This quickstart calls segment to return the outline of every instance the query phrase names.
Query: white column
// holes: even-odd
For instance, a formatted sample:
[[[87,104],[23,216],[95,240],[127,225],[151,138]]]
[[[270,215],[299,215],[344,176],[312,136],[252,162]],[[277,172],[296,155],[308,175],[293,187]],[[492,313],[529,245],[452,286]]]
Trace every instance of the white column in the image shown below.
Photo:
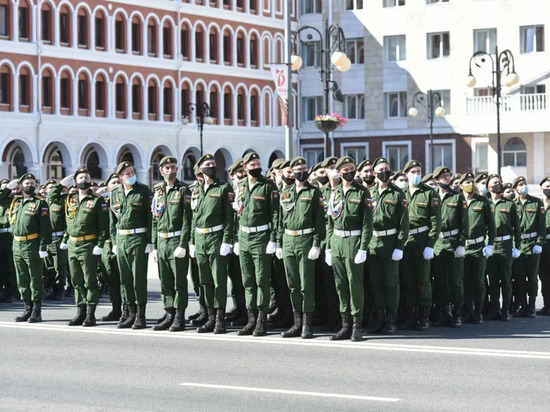
[[[95,99],[96,101],[95,88],[96,80],[94,79],[90,79],[90,108],[89,106],[90,117],[94,118],[95,116]]]
[[[544,132],[534,132],[533,135],[533,166],[531,169],[533,172],[533,177],[534,183],[539,183],[545,176],[545,167]]]

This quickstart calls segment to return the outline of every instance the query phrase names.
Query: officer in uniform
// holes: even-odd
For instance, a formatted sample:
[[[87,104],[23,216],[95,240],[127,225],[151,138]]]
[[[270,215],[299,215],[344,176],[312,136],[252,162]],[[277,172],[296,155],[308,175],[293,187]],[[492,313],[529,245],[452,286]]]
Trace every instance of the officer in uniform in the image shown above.
[[[450,182],[450,187],[455,191],[459,191],[460,189],[460,180],[462,176],[462,174],[458,173],[456,173],[451,177]]]
[[[479,194],[485,196],[490,197],[491,195],[488,189],[488,177],[487,173],[479,173],[479,174],[475,176],[475,183],[478,195]]]
[[[191,197],[191,206],[193,213],[190,244],[190,256],[196,256],[199,274],[201,290],[204,295],[208,314],[208,321],[196,330],[199,333],[213,332],[218,334],[226,332],[225,311],[227,296],[227,257],[231,249],[231,243],[233,239],[233,224],[234,216],[232,206],[234,199],[234,191],[228,183],[221,183],[217,176],[217,166],[212,154],[204,154],[197,163],[204,177],[204,185],[196,187],[193,191]]]
[[[142,329],[146,327],[147,277],[148,254],[153,250],[151,236],[151,225],[152,221],[151,206],[152,194],[148,187],[137,182],[134,167],[130,162],[126,161],[119,163],[116,172],[123,183],[111,193],[110,233],[113,244],[113,251],[116,255],[121,279],[123,302],[128,304],[129,312],[128,318],[119,324],[118,328],[125,328]]]
[[[482,315],[485,296],[485,281],[486,259],[492,255],[495,235],[495,225],[493,209],[489,200],[484,196],[477,194],[473,174],[468,172],[462,175],[459,182],[468,207],[468,232],[465,244],[464,273],[464,321],[480,324],[484,321]]]
[[[12,200],[16,190],[11,190],[6,187],[10,180],[4,178],[0,183],[0,262],[4,262],[0,267],[0,302],[11,303],[18,298],[17,284],[13,259],[13,250],[12,252],[13,240],[9,220],[9,211]],[[15,182],[19,186],[18,181]]]
[[[281,192],[279,217],[277,257],[283,259],[294,315],[294,325],[287,331],[282,333],[282,337],[295,337],[300,336],[305,339],[312,337],[313,312],[315,305],[315,262],[320,255],[320,242],[324,239],[326,231],[323,200],[321,192],[307,181],[308,173],[306,160],[302,157],[295,157],[290,163],[296,183]]]
[[[12,180],[6,187],[11,190],[17,188],[19,182],[22,186],[22,196],[15,196],[12,201],[9,212],[10,225],[13,237],[13,250],[14,264],[16,269],[17,283],[21,298],[25,304],[24,312],[14,320],[18,322],[25,322],[34,323],[42,321],[41,310],[44,293],[44,285],[42,275],[43,259],[48,256],[47,245],[51,243],[51,228],[48,205],[44,198],[35,194],[37,183],[35,176],[30,173],[26,173],[18,180]]]
[[[540,256],[539,273],[539,278],[541,282],[541,290],[543,298],[543,308],[536,312],[537,315],[542,316],[550,316],[550,243],[548,239],[550,239],[550,177],[546,177],[540,182],[540,187],[543,194],[543,205],[545,209],[546,242],[544,243],[543,250]]]
[[[237,334],[246,335],[263,336],[267,334],[267,316],[270,296],[269,289],[271,274],[271,254],[275,253],[277,245],[276,240],[277,232],[279,201],[279,193],[275,183],[267,181],[261,174],[261,163],[259,155],[254,152],[248,152],[243,159],[243,163],[248,176],[239,186],[237,196],[239,220],[239,253],[248,314],[248,322]]]
[[[153,258],[157,260],[159,275],[161,283],[161,296],[166,315],[164,320],[152,329],[157,330],[183,331],[185,327],[185,310],[188,304],[188,290],[187,276],[189,260],[187,253],[190,235],[191,215],[190,203],[191,197],[188,187],[177,179],[177,159],[172,156],[164,156],[159,163],[160,174],[164,177],[164,182],[157,184],[154,189],[154,196],[152,202],[152,212],[153,216],[152,225]]]

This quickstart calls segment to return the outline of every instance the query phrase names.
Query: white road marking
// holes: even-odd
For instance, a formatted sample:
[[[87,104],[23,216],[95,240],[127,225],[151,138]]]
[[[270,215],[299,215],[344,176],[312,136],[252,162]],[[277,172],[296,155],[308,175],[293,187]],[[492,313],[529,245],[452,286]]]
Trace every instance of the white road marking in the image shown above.
[[[227,390],[257,392],[304,396],[335,398],[361,400],[387,402],[397,402],[401,399],[395,398],[390,398],[370,396],[351,395],[330,393],[311,392],[277,389],[232,386],[195,383],[181,383],[179,386]]]
[[[427,353],[440,354],[511,358],[550,360],[550,352],[521,351],[513,350],[489,349],[462,347],[415,345],[410,345],[394,343],[381,343],[374,339],[368,339],[360,343],[348,342],[333,342],[319,338],[311,340],[293,339],[282,339],[279,335],[263,337],[240,336],[230,333],[225,335],[203,334],[198,334],[189,329],[184,332],[175,333],[164,331],[154,331],[150,328],[146,330],[116,329],[117,327],[108,325],[89,328],[79,327],[70,327],[65,325],[44,323],[36,324],[4,322],[0,322],[0,328],[11,329],[52,331],[59,332],[130,336],[179,339],[232,342],[256,344],[303,346],[329,348],[338,348],[358,350],[370,350]]]

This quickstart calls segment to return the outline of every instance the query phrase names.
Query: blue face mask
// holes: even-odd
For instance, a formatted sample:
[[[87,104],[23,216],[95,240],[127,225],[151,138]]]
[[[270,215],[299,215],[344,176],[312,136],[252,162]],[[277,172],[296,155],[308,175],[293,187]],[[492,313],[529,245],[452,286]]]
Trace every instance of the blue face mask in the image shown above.
[[[403,190],[407,188],[409,184],[407,181],[398,181],[397,183],[396,181],[396,186]]]
[[[135,176],[131,176],[133,177],[130,177],[126,179],[126,183],[132,186],[136,183],[137,179],[137,177]]]
[[[488,188],[486,186],[482,186],[480,190],[481,193],[483,194],[487,194],[488,192]]]
[[[528,194],[529,190],[529,187],[526,185],[525,185],[519,189],[518,192],[519,194],[524,195]]]
[[[436,191],[440,190],[439,189],[439,187],[440,186],[437,185],[433,186],[433,190]]]
[[[102,196],[105,198],[108,198],[110,196],[110,192],[105,192],[103,194],[102,192]]]
[[[411,185],[416,186],[418,186],[421,182],[421,175],[418,174],[413,177],[409,177],[409,181]]]

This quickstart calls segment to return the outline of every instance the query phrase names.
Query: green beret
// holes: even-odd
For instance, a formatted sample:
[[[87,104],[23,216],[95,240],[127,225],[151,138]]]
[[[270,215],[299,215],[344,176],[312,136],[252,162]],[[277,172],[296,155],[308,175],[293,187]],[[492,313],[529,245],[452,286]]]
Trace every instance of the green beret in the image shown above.
[[[30,179],[36,181],[37,181],[36,177],[31,173],[26,173],[22,175],[19,180],[19,183],[21,183],[26,180]]]
[[[339,158],[335,165],[335,169],[339,170],[339,168],[343,166],[345,164],[351,163],[355,164],[354,160],[352,157],[348,156],[344,156],[344,157]]]
[[[462,176],[463,175],[459,173],[455,173],[451,178],[450,181],[452,182],[456,180],[460,180]],[[473,174],[472,175],[473,177]]]
[[[409,160],[405,165],[403,169],[404,174],[405,173],[409,170],[414,167],[418,167],[422,168],[422,165],[419,161],[415,160]]]
[[[526,182],[526,178],[523,176],[518,176],[513,180],[512,185],[513,188],[516,188],[519,183],[523,181]]]
[[[360,171],[365,167],[373,164],[371,160],[367,159],[365,160],[363,160],[357,167],[357,171]]]
[[[276,170],[280,170],[281,169],[281,165],[285,163],[285,159],[283,158],[279,158],[274,160],[271,167]]]
[[[214,156],[210,154],[206,154],[202,156],[197,162],[198,167],[200,167],[202,164],[203,163],[209,160],[215,159],[214,158]]]
[[[104,181],[108,184],[112,179],[120,177],[117,175],[119,174],[113,173],[106,179],[108,180]]]
[[[451,172],[449,168],[444,166],[440,166],[436,168],[433,173],[433,178],[437,179],[438,178],[443,174],[445,173],[449,173],[450,174]]]
[[[200,171],[198,163],[193,166],[193,171],[195,175],[198,175],[203,173]]]
[[[98,183],[98,187],[102,188],[107,186],[107,183],[104,181]]]
[[[116,170],[116,174],[118,175],[126,169],[130,167],[133,167],[133,165],[131,162],[127,161],[123,161],[117,166]],[[75,176],[76,178],[76,173]]]
[[[480,183],[482,180],[487,179],[487,181],[489,180],[488,177],[487,173],[481,173],[477,175],[476,175],[475,179],[475,183]],[[500,177],[499,175],[498,177]]]
[[[3,179],[0,181],[0,185],[3,185],[8,183],[11,181],[8,179]]]
[[[76,182],[76,177],[80,174],[90,174],[88,170],[86,168],[82,167],[78,169],[77,169],[75,173],[74,174],[74,178]]]
[[[401,171],[397,171],[391,178],[392,181],[396,181],[400,176],[405,176],[405,173],[404,172],[400,170]]]
[[[243,159],[241,158],[237,158],[233,163],[227,170],[228,174],[232,174],[236,172],[238,169],[243,168]]]
[[[434,179],[433,174],[429,173],[425,175],[424,175],[421,180],[422,183],[425,183],[429,181],[430,180]]]
[[[325,158],[321,163],[321,167],[324,168],[326,168],[330,166],[335,165],[338,160],[339,159],[333,156],[332,156]]]
[[[312,166],[310,170],[311,170],[310,174],[322,168],[321,163],[322,162],[319,162],[317,163],[313,166]]]
[[[507,189],[513,188],[512,187],[512,183],[507,182],[509,183],[504,183],[503,186],[503,191]]]
[[[56,185],[57,184],[56,180],[52,179],[48,179],[45,183],[44,186],[48,186],[50,184]]]
[[[380,164],[385,163],[389,164],[388,160],[386,158],[382,157],[378,157],[373,163],[373,168]]]
[[[93,181],[91,183],[90,181],[90,186],[93,187],[98,187],[98,186],[97,182]]]
[[[299,156],[294,158],[290,161],[290,165],[288,165],[292,168],[297,167],[295,166],[305,165],[307,164],[305,158]]]
[[[542,186],[545,182],[550,181],[550,177],[546,177],[540,182],[540,186]]]
[[[281,164],[280,168],[281,170],[290,167],[290,160],[286,160],[285,162]]]
[[[253,152],[248,152],[243,158],[243,164],[245,165],[251,161],[253,160],[260,159],[260,157],[257,153]]]
[[[159,163],[159,167],[163,166],[164,164],[173,163],[177,164],[178,163],[177,159],[173,156],[166,156],[162,158]]]
[[[475,179],[475,177],[472,172],[469,172],[465,173],[460,176],[459,177],[459,183],[462,184],[465,180],[469,178],[474,179]]]
[[[491,174],[487,176],[487,186],[491,179],[492,180],[494,178],[498,178],[502,180],[501,176],[497,174]],[[479,183],[477,177],[476,175],[476,183]]]

